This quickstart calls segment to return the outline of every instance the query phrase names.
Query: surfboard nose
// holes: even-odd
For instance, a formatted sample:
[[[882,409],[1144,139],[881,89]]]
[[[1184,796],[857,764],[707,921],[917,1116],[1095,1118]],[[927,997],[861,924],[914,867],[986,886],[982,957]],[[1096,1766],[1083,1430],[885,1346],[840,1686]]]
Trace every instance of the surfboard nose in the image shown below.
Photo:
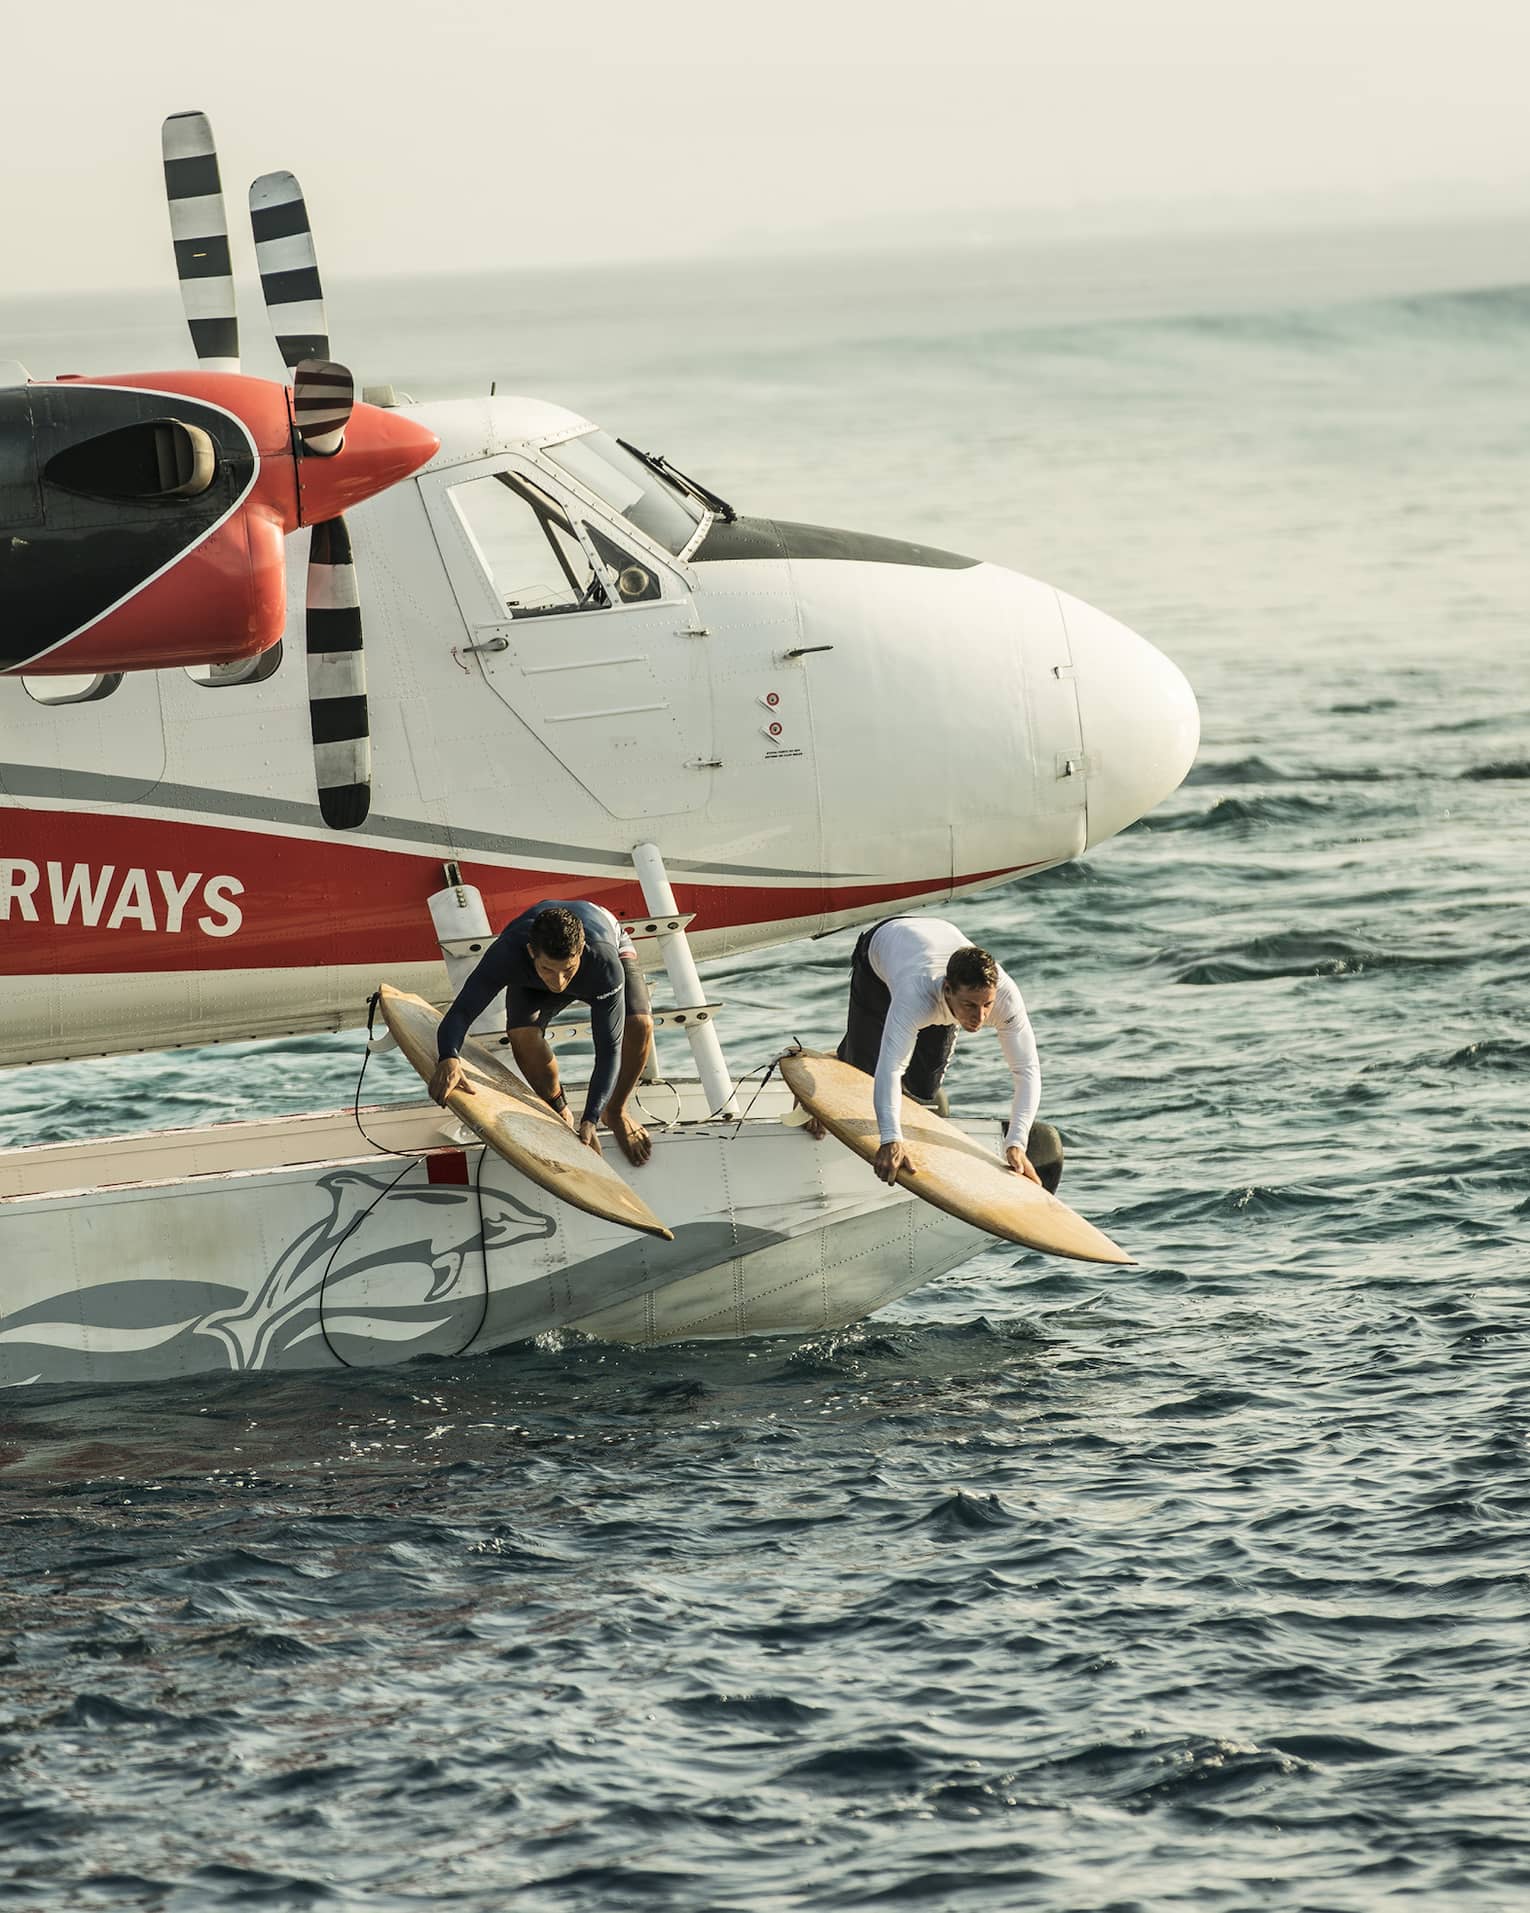
[[[1152,644],[1109,615],[1064,594],[1060,595],[1074,670],[1085,756],[1087,845],[1091,846],[1117,833],[1154,808],[1180,785],[1195,759],[1200,734],[1198,705],[1189,683],[1178,667]]]

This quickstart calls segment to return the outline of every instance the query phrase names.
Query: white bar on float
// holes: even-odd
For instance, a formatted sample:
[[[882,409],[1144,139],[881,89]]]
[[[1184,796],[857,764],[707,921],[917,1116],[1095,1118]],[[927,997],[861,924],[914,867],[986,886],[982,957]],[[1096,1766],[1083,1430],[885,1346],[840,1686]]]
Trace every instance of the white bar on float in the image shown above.
[[[459,993],[494,938],[480,891],[471,884],[449,885],[428,898],[429,907],[453,998]],[[502,991],[469,1028],[470,1036],[502,1035],[505,1027],[505,1003]]]
[[[736,1118],[739,1114],[736,1096],[712,1015],[689,944],[678,907],[660,851],[651,843],[635,845],[632,858],[644,896],[645,907],[652,918],[676,920],[676,928],[659,927],[657,939],[675,998],[675,1011],[685,1015],[685,1029],[711,1114]]]

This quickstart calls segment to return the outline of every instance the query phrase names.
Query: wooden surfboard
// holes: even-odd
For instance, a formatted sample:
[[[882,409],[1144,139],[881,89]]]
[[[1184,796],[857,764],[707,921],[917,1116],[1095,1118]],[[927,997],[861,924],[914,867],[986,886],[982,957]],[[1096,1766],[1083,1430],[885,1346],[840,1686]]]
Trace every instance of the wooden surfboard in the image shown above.
[[[904,1097],[900,1108],[904,1139],[917,1164],[917,1174],[899,1173],[898,1185],[938,1208],[996,1236],[1045,1253],[1091,1262],[1127,1265],[1132,1259],[1104,1234],[1047,1191],[1009,1169],[1002,1157],[978,1144],[951,1123]],[[881,1141],[873,1101],[874,1079],[832,1055],[801,1051],[784,1055],[780,1064],[782,1075],[797,1100],[841,1142],[868,1163],[874,1162]]]
[[[473,1093],[454,1090],[447,1098],[447,1108],[508,1163],[550,1193],[588,1213],[665,1240],[674,1240],[671,1232],[611,1166],[580,1142],[576,1134],[513,1072],[469,1038],[459,1056]],[[380,1008],[388,1030],[419,1075],[428,1083],[436,1067],[439,1013],[422,998],[381,985]]]

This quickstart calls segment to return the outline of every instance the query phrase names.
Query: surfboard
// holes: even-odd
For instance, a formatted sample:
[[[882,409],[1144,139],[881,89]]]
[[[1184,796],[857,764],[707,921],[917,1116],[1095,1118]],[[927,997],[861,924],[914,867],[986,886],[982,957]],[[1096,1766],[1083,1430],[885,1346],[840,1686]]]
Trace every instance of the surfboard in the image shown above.
[[[1043,1253],[1096,1263],[1127,1264],[1133,1260],[1102,1232],[1046,1190],[1010,1170],[1001,1156],[983,1147],[950,1122],[904,1097],[901,1106],[902,1135],[917,1164],[917,1174],[900,1171],[897,1183],[918,1198],[993,1235]],[[874,1162],[880,1143],[872,1077],[831,1055],[799,1050],[781,1057],[781,1074],[795,1097],[838,1140],[868,1163]]]
[[[577,1135],[513,1072],[470,1039],[463,1044],[460,1059],[473,1094],[452,1090],[446,1105],[461,1122],[507,1162],[545,1190],[585,1212],[665,1240],[674,1240],[672,1233],[606,1161],[579,1142]],[[436,1066],[439,1013],[422,998],[382,984],[379,1005],[388,1030],[412,1066],[428,1084]]]

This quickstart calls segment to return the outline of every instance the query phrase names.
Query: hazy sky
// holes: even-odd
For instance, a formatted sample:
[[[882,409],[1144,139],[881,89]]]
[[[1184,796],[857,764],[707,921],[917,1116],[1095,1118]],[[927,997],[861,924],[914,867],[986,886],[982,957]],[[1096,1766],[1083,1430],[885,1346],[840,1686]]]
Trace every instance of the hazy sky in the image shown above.
[[[333,276],[776,246],[819,228],[866,226],[883,238],[945,212],[1032,215],[1053,234],[1072,216],[1173,224],[1188,203],[1310,199],[1315,218],[1364,198],[1384,213],[1530,203],[1530,6],[1523,0],[868,0],[769,0],[757,6],[677,0],[431,0],[315,0],[299,10],[174,0],[71,0],[29,12],[6,7],[6,104],[0,123],[5,203],[0,295],[162,281],[171,268],[158,164],[158,123],[167,112],[199,106],[210,114],[222,153],[225,193],[248,261],[244,190],[258,172],[289,166],[305,183],[325,268]]]

